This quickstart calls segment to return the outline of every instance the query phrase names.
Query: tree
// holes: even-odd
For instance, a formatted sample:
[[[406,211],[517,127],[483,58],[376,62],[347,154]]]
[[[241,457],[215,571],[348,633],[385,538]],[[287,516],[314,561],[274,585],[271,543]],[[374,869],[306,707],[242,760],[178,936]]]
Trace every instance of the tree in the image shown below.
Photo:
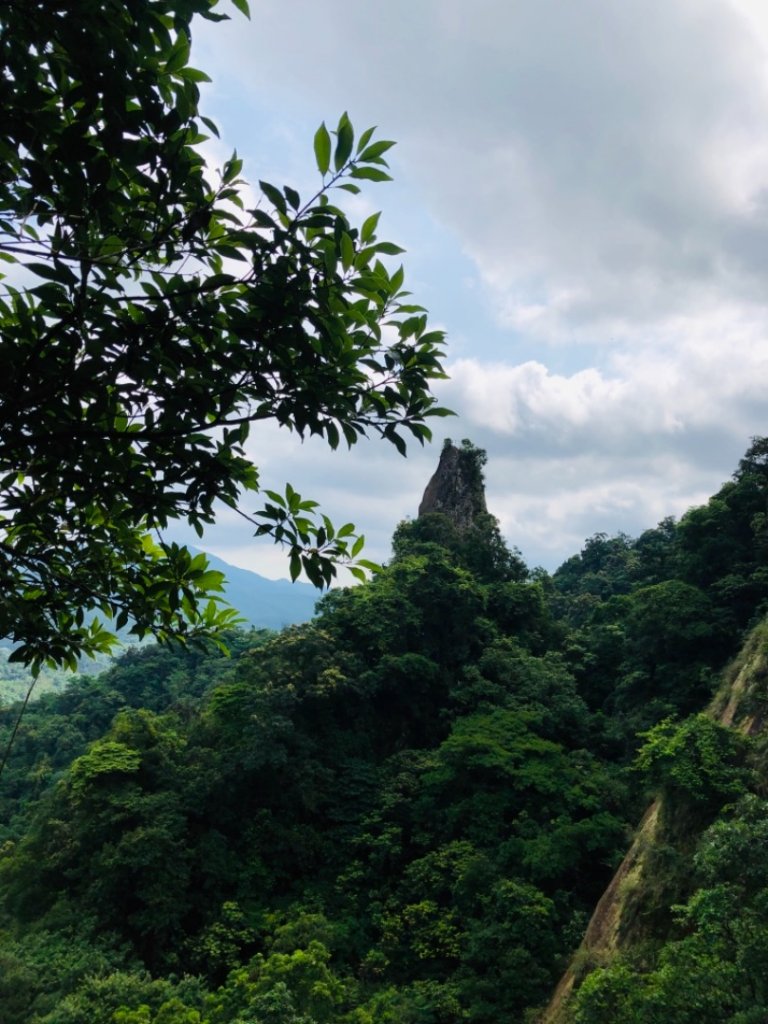
[[[215,126],[198,111],[199,83],[208,77],[189,65],[192,19],[223,20],[218,0],[7,0],[0,15],[2,131],[0,138],[0,259],[11,266],[0,292],[0,582],[0,634],[16,642],[18,661],[73,663],[76,656],[110,648],[112,637],[92,612],[138,634],[208,636],[226,624],[228,614],[207,598],[222,585],[204,558],[163,540],[162,532],[173,520],[185,520],[199,532],[214,520],[217,501],[244,514],[256,531],[289,546],[291,576],[304,572],[317,585],[328,584],[344,560],[362,576],[361,541],[351,523],[337,529],[291,487],[267,494],[264,509],[252,514],[241,509],[242,495],[259,491],[258,470],[244,450],[252,423],[268,419],[300,434],[322,435],[331,448],[377,433],[405,453],[404,430],[422,442],[431,436],[425,418],[442,414],[428,388],[441,376],[441,332],[427,330],[425,311],[405,301],[402,267],[391,272],[381,260],[402,250],[376,237],[378,213],[356,228],[331,200],[332,190],[359,191],[358,181],[387,181],[385,154],[392,144],[364,131],[358,141],[346,114],[332,133],[322,124],[313,143],[321,185],[307,202],[294,189],[261,182],[259,202],[248,209],[236,154],[214,176],[198,148]],[[247,15],[247,0],[232,0]]]
[[[743,793],[748,779],[748,772],[744,763],[748,749],[748,741],[743,735],[720,725],[705,714],[697,714],[678,724],[671,719],[666,719],[639,736],[645,741],[637,756],[636,765],[644,774],[649,783],[666,797],[667,805],[664,809],[665,819],[676,818],[679,827],[683,807],[696,808],[708,813]]]

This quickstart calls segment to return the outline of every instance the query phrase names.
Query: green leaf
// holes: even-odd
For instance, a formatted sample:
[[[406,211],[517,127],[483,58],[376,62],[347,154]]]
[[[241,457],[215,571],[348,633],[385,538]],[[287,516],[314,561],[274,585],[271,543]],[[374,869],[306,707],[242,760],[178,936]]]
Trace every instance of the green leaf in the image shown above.
[[[72,286],[78,284],[78,279],[71,269],[56,259],[51,265],[36,262],[27,264],[27,269],[39,277]]]
[[[351,155],[354,143],[354,132],[352,126],[346,113],[344,113],[340,119],[336,132],[337,140],[334,155],[334,164],[336,171],[341,171],[344,166]]]
[[[349,448],[351,448],[358,441],[359,437],[358,433],[352,425],[342,421],[342,430]]]
[[[377,573],[382,571],[382,566],[372,561],[365,559],[358,559],[357,564],[358,565],[372,573]]]
[[[380,212],[372,214],[364,221],[360,231],[360,238],[362,243],[367,243],[373,240],[375,236],[375,232],[380,218]]]
[[[394,430],[385,434],[386,438],[391,441],[399,453],[404,457],[407,455],[407,449],[405,441]]]
[[[278,188],[267,182],[263,181],[259,181],[259,185],[262,191],[276,209],[283,214],[287,214],[287,207],[285,198]]]
[[[166,63],[166,72],[172,74],[178,71],[186,65],[188,61],[190,52],[190,46],[186,35],[180,34],[178,39],[172,50]]]
[[[210,76],[203,71],[190,67],[185,67],[180,72],[181,77],[189,81],[210,83],[212,80]]]
[[[370,127],[363,132],[358,143],[357,149],[358,155],[367,146],[376,129],[375,127]]]
[[[274,220],[266,211],[256,208],[249,212],[255,224],[260,227],[268,229],[274,229],[276,225]]]
[[[223,257],[243,262],[247,261],[247,257],[244,253],[230,245],[223,245],[218,243],[214,246],[216,253]]]
[[[225,578],[222,572],[215,570],[208,570],[195,579],[196,586],[203,590],[210,591],[223,591]]]
[[[437,345],[442,344],[445,340],[445,335],[443,331],[433,331],[425,333],[419,335],[419,339],[420,345]]]
[[[248,0],[232,0],[233,5],[250,20],[250,10]]]
[[[209,278],[205,279],[201,286],[204,291],[211,291],[223,287],[231,285],[237,281],[237,278],[230,274],[222,274],[214,274]]]
[[[328,171],[330,167],[331,151],[331,138],[324,121],[317,130],[314,137],[314,151],[318,169],[321,174],[325,175]]]
[[[390,242],[382,242],[375,245],[376,252],[388,255],[397,255],[401,254],[406,250]]]
[[[301,572],[301,560],[300,555],[297,551],[293,551],[290,556],[289,567],[291,581],[293,582],[297,579]]]
[[[32,289],[32,293],[40,299],[51,311],[69,307],[69,300],[62,284],[49,282]]]
[[[230,183],[234,181],[242,171],[243,164],[243,160],[237,157],[236,151],[232,157],[225,163],[222,174],[222,180],[226,183]]]
[[[358,159],[364,162],[378,160],[381,156],[395,145],[395,141],[380,140],[368,147],[359,155]]]
[[[363,179],[379,182],[393,181],[392,177],[384,171],[377,167],[365,166],[367,167],[353,166],[350,172],[351,176],[356,179]]]
[[[274,491],[265,489],[264,493],[269,497],[269,499],[282,508],[286,508],[286,504],[284,498],[278,493]]]
[[[343,269],[346,271],[352,267],[355,256],[355,252],[354,245],[350,236],[347,232],[342,232],[340,240],[340,253]]]

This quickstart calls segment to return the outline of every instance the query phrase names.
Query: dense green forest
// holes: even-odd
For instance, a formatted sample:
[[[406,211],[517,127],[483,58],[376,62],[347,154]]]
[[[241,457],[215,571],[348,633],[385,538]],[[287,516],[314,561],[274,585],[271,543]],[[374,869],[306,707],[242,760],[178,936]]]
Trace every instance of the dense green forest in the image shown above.
[[[730,480],[709,502],[634,538],[596,535],[553,575],[528,569],[481,505],[469,524],[433,510],[397,527],[390,563],[367,584],[326,595],[313,622],[282,631],[232,632],[229,653],[155,646],[131,651],[105,673],[44,696],[26,711],[0,782],[0,1003],[3,1024],[437,1024],[538,1020],[653,796],[662,795],[661,823],[642,890],[630,895],[631,938],[608,960],[583,955],[576,965],[578,991],[563,1012],[579,1024],[639,1022],[758,1022],[768,1013],[767,749],[759,729],[726,728],[704,712],[716,692],[750,664],[752,721],[763,713],[766,646],[768,441],[756,439]],[[459,460],[472,487],[482,488],[483,453],[464,442]],[[18,708],[0,711],[3,745],[10,738]]]
[[[269,579],[251,571],[232,566],[215,556],[205,553],[210,569],[225,576],[221,593],[221,598],[237,612],[242,628],[281,629],[288,625],[307,621],[312,617],[318,596],[317,590],[308,584]],[[42,666],[35,676],[25,664],[9,659],[14,647],[0,647],[0,704],[23,698],[32,687],[31,699],[35,700],[47,692],[61,690],[71,682],[74,674],[98,674],[110,667],[114,658],[106,653],[79,659],[75,670],[60,667]],[[140,641],[125,628],[119,635],[120,648],[125,654],[125,649]]]

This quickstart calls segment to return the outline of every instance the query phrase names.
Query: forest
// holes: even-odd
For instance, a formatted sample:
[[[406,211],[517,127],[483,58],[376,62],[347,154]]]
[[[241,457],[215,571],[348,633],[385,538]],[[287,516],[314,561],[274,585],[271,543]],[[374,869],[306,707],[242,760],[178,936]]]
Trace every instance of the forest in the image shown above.
[[[216,647],[160,645],[131,650],[100,676],[81,677],[27,707],[0,782],[0,1004],[4,1024],[430,1024],[560,1021],[576,1024],[756,1024],[768,1015],[768,750],[763,732],[768,656],[768,438],[755,438],[729,481],[705,504],[634,537],[597,534],[551,575],[529,567],[504,540],[482,497],[484,453],[465,441],[454,451],[477,500],[469,522],[443,507],[397,526],[389,563],[367,583],[327,593],[311,622],[281,631],[230,631],[226,655]],[[581,944],[592,915],[651,806],[656,829],[611,910],[618,922],[609,943]],[[0,710],[3,747],[15,726],[18,705]],[[549,1004],[564,972],[570,972],[569,998]]]
[[[42,687],[37,701],[0,704],[0,1012],[2,1024],[750,1024],[768,1020],[768,693],[768,437],[754,437],[730,480],[706,503],[635,536],[595,534],[553,574],[526,565],[485,505],[483,452],[468,441],[443,445],[447,489],[429,483],[418,516],[397,525],[383,568],[362,557],[364,538],[352,522],[336,522],[291,484],[261,481],[265,443],[251,430],[264,423],[332,450],[374,438],[399,450],[431,441],[433,419],[453,415],[434,394],[446,376],[444,338],[406,286],[399,246],[383,238],[361,187],[388,181],[390,140],[354,128],[346,112],[312,137],[316,178],[303,189],[245,180],[237,152],[213,166],[219,129],[199,108],[207,73],[191,65],[193,27],[250,14],[246,0],[5,0],[0,11],[0,262],[0,631],[3,667],[53,671],[112,654],[122,632],[140,642],[102,672]],[[219,568],[168,532],[187,527],[199,538],[226,515],[285,548],[287,572],[325,592],[311,621],[282,630],[238,629]],[[348,569],[359,585],[338,587],[337,569]]]

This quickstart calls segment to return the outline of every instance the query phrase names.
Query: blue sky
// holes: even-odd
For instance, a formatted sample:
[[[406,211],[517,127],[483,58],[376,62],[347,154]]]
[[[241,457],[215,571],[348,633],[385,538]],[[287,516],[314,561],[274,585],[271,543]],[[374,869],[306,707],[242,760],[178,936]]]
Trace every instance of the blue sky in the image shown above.
[[[406,283],[448,335],[449,380],[439,397],[459,413],[457,420],[437,422],[436,445],[404,460],[380,441],[336,454],[268,427],[253,435],[252,450],[266,486],[280,489],[285,480],[321,503],[334,520],[353,520],[367,534],[369,557],[386,560],[393,526],[414,513],[445,436],[468,437],[488,449],[487,499],[508,541],[520,548],[529,564],[554,568],[596,531],[638,533],[706,498],[729,476],[752,435],[768,433],[768,17],[753,0],[558,0],[392,1],[385,5],[356,0],[252,0],[251,22],[234,12],[229,24],[198,25],[193,60],[215,79],[204,93],[204,109],[221,127],[222,142],[208,148],[214,164],[237,147],[247,177],[312,190],[316,185],[311,139],[320,120],[332,126],[345,109],[359,130],[373,124],[399,144],[392,153],[393,184],[373,186],[348,207],[354,216],[382,209],[380,235],[405,246]],[[282,555],[225,517],[204,541],[220,557],[271,576],[287,575]]]

